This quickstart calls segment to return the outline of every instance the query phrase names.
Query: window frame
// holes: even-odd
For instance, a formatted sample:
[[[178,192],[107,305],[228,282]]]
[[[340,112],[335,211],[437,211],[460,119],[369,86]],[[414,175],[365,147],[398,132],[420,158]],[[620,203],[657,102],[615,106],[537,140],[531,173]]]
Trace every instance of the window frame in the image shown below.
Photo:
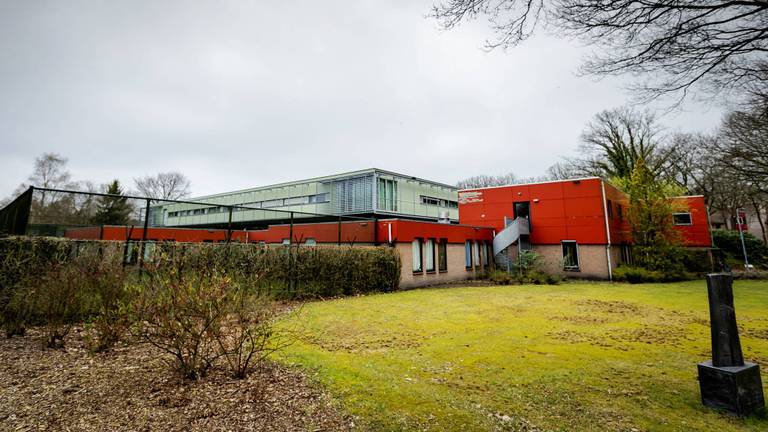
[[[439,240],[438,245],[437,259],[438,263],[438,272],[448,272],[447,239],[443,238]]]
[[[563,260],[563,270],[573,272],[580,272],[580,261],[579,246],[577,240],[561,240],[561,252]],[[575,256],[576,266],[567,266],[565,260],[566,244],[572,244],[576,247],[574,248],[575,252]]]
[[[424,250],[425,261],[424,268],[427,273],[435,273],[436,269],[436,251],[435,244],[436,242],[434,238],[429,238],[425,240],[425,252]],[[430,257],[431,259],[431,268],[430,265]]]
[[[412,272],[415,274],[423,274],[424,270],[423,248],[422,239],[420,238],[414,238],[411,244],[412,252]],[[418,249],[418,269],[415,267],[416,261],[416,249]]]
[[[693,225],[693,221],[691,212],[687,212],[676,212],[672,213],[673,220],[673,224],[676,226],[691,226]],[[676,219],[677,216],[682,216],[684,215],[688,217],[688,222],[686,223],[678,223]]]
[[[465,243],[465,268],[470,271],[473,267],[472,250],[472,241],[470,240],[466,240]]]

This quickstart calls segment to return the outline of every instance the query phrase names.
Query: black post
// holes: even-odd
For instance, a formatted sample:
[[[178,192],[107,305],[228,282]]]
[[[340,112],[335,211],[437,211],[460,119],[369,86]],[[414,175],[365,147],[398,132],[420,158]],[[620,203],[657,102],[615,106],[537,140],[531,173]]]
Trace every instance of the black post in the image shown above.
[[[226,244],[230,243],[232,230],[232,221],[233,207],[229,205],[228,209],[229,209],[227,233]]]
[[[743,366],[744,363],[736,321],[732,285],[732,276],[724,274],[713,274],[707,276],[708,296],[711,326],[712,362],[715,367]]]
[[[340,215],[338,218],[338,246],[341,246],[342,238],[342,219]]]
[[[149,219],[151,199],[146,199],[146,204],[144,220],[142,236],[139,258],[139,268],[143,267],[144,256],[145,250],[145,243],[147,239],[148,230],[149,226]]]
[[[760,373],[758,364],[744,361],[736,323],[732,285],[732,276],[728,274],[709,274],[707,278],[708,296],[711,324],[712,360],[698,364],[698,377],[703,405],[741,416],[745,416],[764,410],[765,406]]]
[[[289,238],[289,244],[291,244],[292,245],[294,241],[293,238],[294,217],[294,212],[290,212],[290,219]]]
[[[289,270],[289,291],[292,295],[294,293],[295,283],[294,271],[295,267],[294,262],[293,245],[294,241],[293,239],[294,217],[294,213],[290,211],[289,241],[288,248]]]

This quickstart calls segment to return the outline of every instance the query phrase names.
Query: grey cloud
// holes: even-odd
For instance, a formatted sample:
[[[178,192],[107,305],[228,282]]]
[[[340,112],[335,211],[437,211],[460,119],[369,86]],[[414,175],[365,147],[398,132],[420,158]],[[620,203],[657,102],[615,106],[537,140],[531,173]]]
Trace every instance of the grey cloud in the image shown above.
[[[442,32],[425,16],[431,1],[374,2],[217,2],[148,1],[126,2],[30,2],[18,0],[0,3],[0,172],[0,196],[7,196],[25,178],[35,156],[51,150],[67,156],[75,179],[103,182],[116,177],[127,183],[135,176],[167,170],[180,170],[190,177],[195,195],[374,166],[450,183],[472,174],[515,172],[521,176],[538,176],[561,155],[572,153],[585,122],[596,112],[626,103],[621,79],[595,81],[572,74],[585,51],[568,42],[542,35],[511,51],[486,53],[479,47],[490,33],[482,21],[452,32]],[[714,128],[722,111],[689,104],[688,111],[665,120],[670,127],[697,130]]]

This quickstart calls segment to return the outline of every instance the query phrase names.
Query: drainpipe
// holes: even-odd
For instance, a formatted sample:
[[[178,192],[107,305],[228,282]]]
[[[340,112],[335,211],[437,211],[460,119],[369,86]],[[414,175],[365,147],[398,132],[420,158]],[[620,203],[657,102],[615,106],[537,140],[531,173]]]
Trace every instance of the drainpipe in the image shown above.
[[[610,232],[607,205],[605,190],[605,183],[601,178],[601,184],[605,224],[607,240],[606,253],[608,268],[609,281],[612,281],[612,271],[611,248],[611,236]]]

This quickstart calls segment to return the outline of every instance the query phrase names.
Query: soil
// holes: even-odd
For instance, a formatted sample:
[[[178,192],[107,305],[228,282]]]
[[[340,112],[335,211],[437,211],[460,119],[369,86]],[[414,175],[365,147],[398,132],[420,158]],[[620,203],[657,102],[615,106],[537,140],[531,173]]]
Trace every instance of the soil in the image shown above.
[[[40,330],[30,329],[24,337],[0,338],[0,430],[24,431],[31,430],[97,431],[115,430],[150,431],[204,430],[209,431],[240,430],[275,431],[341,431],[355,428],[352,418],[341,413],[327,394],[312,383],[305,372],[268,362],[243,380],[231,378],[224,369],[214,369],[200,381],[187,381],[178,377],[166,362],[166,357],[148,345],[131,345],[118,347],[106,353],[94,354],[84,348],[82,331],[75,330],[66,338],[66,348],[58,350],[42,349]]]

